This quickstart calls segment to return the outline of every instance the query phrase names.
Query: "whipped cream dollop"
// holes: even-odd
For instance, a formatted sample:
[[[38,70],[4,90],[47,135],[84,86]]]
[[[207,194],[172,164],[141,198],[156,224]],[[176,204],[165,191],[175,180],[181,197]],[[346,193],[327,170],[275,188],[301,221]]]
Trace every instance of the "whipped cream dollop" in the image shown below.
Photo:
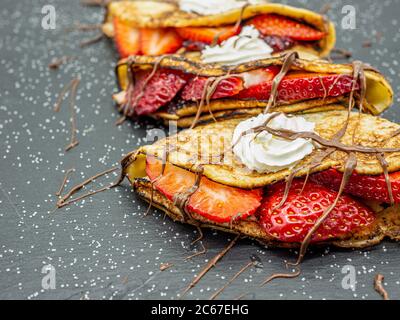
[[[179,3],[180,10],[191,13],[195,13],[203,15],[209,15],[218,14],[243,7],[247,3],[252,4],[256,4],[265,3],[265,0],[250,0],[246,1],[242,0],[180,0]]]
[[[313,151],[314,147],[313,143],[308,139],[299,138],[295,140],[288,140],[277,137],[265,131],[257,134],[253,133],[242,135],[243,132],[247,131],[263,124],[273,114],[261,114],[241,122],[237,126],[234,131],[233,138],[233,143],[236,143],[233,149],[234,154],[246,167],[259,173],[272,172],[276,172],[283,169],[292,167]],[[302,117],[298,116],[288,117],[281,113],[269,122],[268,126],[274,129],[284,129],[298,132],[303,131],[314,132],[315,124],[307,121]]]
[[[266,42],[259,38],[260,32],[252,26],[245,26],[239,35],[231,37],[220,44],[212,47],[210,46],[206,46],[201,55],[202,61],[206,63],[218,63],[226,65],[234,65],[242,63],[271,57],[273,50]]]

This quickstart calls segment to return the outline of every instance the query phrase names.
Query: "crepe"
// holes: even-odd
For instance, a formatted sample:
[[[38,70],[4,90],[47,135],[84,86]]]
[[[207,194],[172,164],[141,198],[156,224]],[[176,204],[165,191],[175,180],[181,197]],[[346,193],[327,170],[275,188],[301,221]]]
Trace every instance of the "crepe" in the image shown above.
[[[267,234],[254,217],[238,221],[232,224],[222,223],[215,223],[194,213],[189,220],[176,205],[160,193],[154,190],[152,199],[152,186],[146,175],[145,168],[146,156],[154,156],[163,160],[167,146],[170,151],[167,158],[169,163],[190,171],[195,171],[201,161],[203,169],[202,174],[213,181],[229,186],[246,189],[268,186],[279,181],[283,181],[289,177],[291,170],[286,169],[273,173],[259,173],[251,171],[238,161],[230,149],[226,147],[232,145],[232,137],[234,128],[242,119],[231,119],[183,131],[178,134],[159,141],[152,145],[143,146],[132,155],[127,157],[123,163],[126,175],[139,195],[147,201],[152,200],[152,204],[163,211],[173,219],[190,224],[203,226],[241,234],[270,245],[284,247],[298,246],[298,243],[287,243],[278,241]],[[354,140],[357,145],[378,148],[400,148],[400,135],[390,136],[395,132],[399,130],[400,126],[387,120],[366,114],[352,113],[349,120],[347,130],[341,141],[346,145],[352,145]],[[400,205],[382,206],[375,202],[361,200],[378,215],[374,223],[353,233],[344,239],[329,241],[331,244],[342,247],[366,247],[380,242],[383,238],[388,237],[396,240],[400,240]],[[316,124],[315,131],[320,137],[329,140],[342,128],[347,118],[347,111],[329,111],[303,115],[305,119]],[[355,171],[359,174],[374,175],[383,174],[384,170],[374,154],[356,152],[357,164]],[[343,172],[346,158],[344,152],[336,150],[310,172],[322,171],[333,167]],[[388,172],[394,172],[400,170],[400,152],[385,153]],[[312,154],[303,159],[296,167],[301,167],[308,163],[317,150]],[[307,175],[307,169],[297,171],[296,176],[301,177]],[[223,161],[215,161],[215,155],[224,154]]]
[[[232,67],[218,64],[208,64],[202,63],[198,54],[194,53],[185,56],[173,55],[164,56],[163,58],[146,56],[134,56],[119,62],[116,71],[118,81],[121,91],[113,97],[118,104],[123,104],[124,100],[120,94],[124,95],[128,85],[128,78],[127,74],[128,64],[133,72],[141,70],[151,70],[163,68],[182,71],[186,74],[208,77],[221,77],[229,73],[239,75],[254,70],[259,70],[267,67],[283,65],[287,56],[277,56],[266,59],[243,63]],[[323,74],[352,76],[356,64],[362,65],[363,73],[366,83],[366,92],[363,104],[363,110],[374,115],[378,115],[390,106],[393,100],[393,92],[390,85],[383,75],[368,65],[356,61],[354,65],[348,64],[333,64],[322,60],[312,61],[301,59],[295,59],[289,71],[296,72]],[[215,113],[217,118],[237,117],[238,114],[254,114],[267,107],[268,101],[249,99],[239,99],[235,97],[219,99],[211,99],[208,105],[203,106],[199,123],[205,123],[213,118],[210,113]],[[349,95],[310,99],[301,101],[279,102],[274,106],[274,110],[289,113],[311,112],[334,109],[347,104]],[[161,108],[151,115],[156,118],[177,121],[179,127],[189,127],[198,109],[198,103],[194,101],[186,101],[170,107],[166,106]]]
[[[326,36],[318,42],[317,49],[307,45],[300,45],[295,48],[306,57],[324,57],[328,55],[335,45],[336,37],[334,24],[328,20],[324,16],[308,10],[275,3],[267,3],[247,6],[244,10],[238,9],[215,15],[202,15],[180,11],[177,3],[171,2],[143,1],[115,1],[108,5],[104,24],[102,29],[107,36],[113,37],[114,33],[112,20],[116,17],[121,21],[130,26],[137,28],[197,27],[216,27],[236,23],[242,14],[242,19],[245,20],[261,14],[273,13],[304,22],[312,26],[318,30],[325,32]]]

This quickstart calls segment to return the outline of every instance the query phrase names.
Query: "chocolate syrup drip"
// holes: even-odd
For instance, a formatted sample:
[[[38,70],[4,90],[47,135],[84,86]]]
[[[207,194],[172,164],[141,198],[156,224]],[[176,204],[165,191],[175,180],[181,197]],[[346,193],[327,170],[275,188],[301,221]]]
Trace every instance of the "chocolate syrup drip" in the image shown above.
[[[192,259],[197,256],[205,254],[207,251],[204,245],[203,244],[202,240],[200,243],[202,247],[202,250],[199,251],[193,254],[188,256],[183,259],[185,261]]]
[[[82,188],[95,180],[100,177],[115,171],[119,168],[117,167],[113,167],[97,174],[74,186],[67,194],[60,198],[57,204],[57,208],[61,208],[81,200],[85,198],[96,194],[113,188],[119,186],[124,179],[126,175],[126,170],[129,166],[129,165],[135,161],[139,153],[139,149],[126,155],[121,161],[121,172],[118,180],[108,186],[99,189],[85,194],[76,198],[69,200],[72,196],[82,189]],[[64,188],[62,187],[58,193],[60,194]],[[65,186],[66,179],[65,177],[63,184]]]
[[[79,44],[81,48],[94,44],[99,42],[106,37],[105,36],[103,33],[100,33],[92,38],[85,40],[84,40]]]
[[[66,152],[70,150],[79,144],[76,136],[77,132],[76,117],[75,104],[78,85],[79,87],[80,79],[78,78],[74,78],[66,85],[64,87],[60,93],[54,106],[54,111],[59,112],[61,108],[61,105],[67,93],[69,93],[69,104],[71,116],[70,120],[71,122],[71,134],[70,143],[66,146],[65,150]]]
[[[301,272],[300,268],[297,268],[295,272],[293,273],[276,273],[265,279],[260,285],[261,288],[263,286],[275,279],[281,278],[288,279],[295,278],[299,276]]]
[[[196,125],[199,119],[203,109],[203,106],[206,105],[210,114],[216,122],[216,120],[214,116],[213,117],[212,111],[210,107],[210,101],[212,96],[215,92],[217,88],[221,81],[228,79],[232,77],[238,77],[242,78],[241,74],[235,75],[231,75],[229,71],[227,74],[222,76],[216,77],[209,77],[206,81],[203,90],[201,99],[195,116],[191,125],[189,129],[193,129]]]
[[[263,113],[267,113],[271,110],[270,109],[274,107],[276,103],[276,99],[278,92],[278,88],[285,75],[289,72],[292,66],[296,63],[296,59],[299,57],[297,52],[290,52],[284,57],[284,61],[280,71],[274,78],[272,82],[272,86],[270,95],[268,103]]]
[[[395,205],[394,204],[394,200],[393,191],[391,184],[390,178],[388,170],[388,164],[385,158],[384,159],[384,154],[380,153],[379,152],[376,156],[377,158],[380,162],[380,164],[384,172],[385,181],[387,186],[390,202],[391,206]]]
[[[236,243],[240,236],[241,235],[237,235],[228,245],[228,246],[210,260],[189,285],[183,292],[181,296],[182,299],[186,294],[188,292],[208,273],[208,271],[216,265],[218,261],[222,259],[225,255]]]
[[[95,6],[106,7],[112,0],[81,0],[81,5],[88,6]]]
[[[200,226],[198,226],[196,227],[199,234],[199,235],[196,239],[191,242],[191,245],[193,245],[202,240],[204,236],[202,230]]]
[[[254,261],[250,261],[243,267],[230,279],[229,279],[227,283],[213,294],[209,299],[210,300],[214,300],[233,282],[242,274],[254,265]]]
[[[296,266],[301,263],[305,255],[307,249],[311,241],[314,234],[334,209],[338,203],[341,196],[344,191],[344,189],[347,184],[357,165],[357,159],[354,153],[350,153],[346,162],[344,171],[343,176],[339,190],[336,197],[334,201],[328,208],[324,210],[323,214],[319,217],[317,221],[309,231],[301,244],[299,255],[297,260],[294,264],[290,263],[289,264]]]
[[[62,197],[61,197],[57,203],[57,208],[61,208],[81,200],[92,195],[99,193],[103,191],[108,190],[117,186],[120,184],[120,179],[116,182],[110,185],[94,191],[85,194],[76,198],[69,200],[70,198],[85,186],[100,177],[115,171],[119,169],[119,167],[113,167],[113,168],[106,170],[91,177],[85,180],[84,182],[80,183],[72,188],[67,194]]]
[[[240,27],[243,19],[243,15],[246,8],[251,4],[247,2],[241,7],[241,10],[239,16],[239,17],[233,28],[237,31]],[[221,31],[215,35],[211,44],[211,48],[212,47],[216,46],[219,42],[219,37],[226,31]],[[235,44],[234,47],[236,46]]]
[[[60,196],[62,193],[66,185],[67,181],[69,177],[75,170],[74,168],[71,168],[67,170],[65,174],[64,178],[61,185],[60,186],[59,190],[55,193],[56,196]]]
[[[177,194],[174,196],[173,201],[174,205],[176,205],[181,211],[183,213],[184,219],[188,218],[195,221],[188,210],[187,209],[187,204],[191,196],[197,191],[200,186],[200,184],[204,169],[202,165],[199,165],[195,171],[196,177],[195,182],[192,187],[185,191]]]
[[[374,279],[374,289],[382,296],[384,300],[390,300],[389,296],[383,285],[384,276],[381,274],[377,274]]]
[[[160,174],[153,180],[149,182],[151,182],[151,195],[149,204],[148,208],[145,213],[145,217],[149,213],[151,208],[153,204],[154,198],[155,185],[163,176],[165,172],[167,162],[169,158],[170,152],[171,152],[176,149],[173,146],[171,149],[169,145],[166,145],[163,151],[162,159],[162,166]]]
[[[133,62],[134,64],[134,59],[132,58],[129,59],[127,64],[128,66],[128,78],[127,97],[127,101],[121,108],[122,113],[123,111],[123,115],[116,123],[116,125],[120,125],[125,121],[127,116],[132,116],[134,113],[136,107],[140,100],[144,95],[145,88],[154,76],[156,73],[162,61],[167,55],[160,55],[156,60],[153,66],[153,69],[145,80],[141,88],[140,93],[133,98],[134,82],[134,78],[132,68]]]
[[[60,68],[60,66],[76,58],[72,56],[61,56],[63,57],[53,59],[48,65],[48,68],[51,69],[55,70]]]

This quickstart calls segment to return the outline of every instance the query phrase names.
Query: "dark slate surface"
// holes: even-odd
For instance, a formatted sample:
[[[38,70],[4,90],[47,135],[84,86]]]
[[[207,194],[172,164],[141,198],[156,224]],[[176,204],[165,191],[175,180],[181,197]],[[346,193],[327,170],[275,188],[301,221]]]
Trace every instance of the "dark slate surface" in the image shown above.
[[[113,73],[113,67],[117,57],[112,46],[106,41],[81,50],[78,44],[80,40],[93,35],[64,31],[75,22],[100,23],[102,18],[101,8],[82,8],[77,1],[57,1],[1,0],[0,25],[2,32],[0,40],[0,229],[0,299],[175,299],[208,260],[223,248],[232,237],[225,234],[207,231],[204,241],[209,253],[184,263],[182,259],[193,252],[190,242],[197,236],[193,228],[172,222],[156,211],[144,219],[145,204],[134,196],[127,185],[54,212],[56,198],[54,194],[60,184],[66,169],[74,167],[76,171],[69,186],[116,163],[123,154],[143,144],[146,130],[155,127],[152,123],[127,123],[120,127],[113,125],[118,116],[110,97],[116,88]],[[283,271],[283,260],[295,259],[295,253],[284,250],[268,250],[250,241],[241,241],[186,297],[196,299],[207,298],[250,260],[250,255],[258,255],[265,268],[248,271],[230,286],[220,298],[233,298],[246,291],[254,292],[249,298],[267,299],[380,299],[379,295],[373,290],[373,277],[378,272],[384,274],[388,292],[394,298],[400,298],[400,281],[399,274],[400,256],[398,244],[386,242],[370,250],[352,251],[327,250],[310,253],[302,266],[303,272],[296,280],[278,280],[263,289],[256,288],[258,283],[273,272]],[[391,81],[395,91],[399,93],[399,0],[374,1],[351,1],[357,9],[357,26],[355,30],[342,30],[340,26],[343,2],[334,0],[329,15],[338,25],[338,47],[353,51],[355,56],[379,68]],[[78,110],[79,146],[66,154],[63,149],[69,140],[69,116],[67,103],[58,115],[52,111],[53,104],[62,86],[76,75],[83,79],[78,92],[77,106]],[[41,28],[41,7],[46,4],[54,4],[57,14],[57,26],[55,30],[46,31]],[[344,290],[341,285],[344,274],[340,271],[346,265],[354,265],[357,275],[356,291]],[[56,290],[42,289],[42,267],[49,264],[55,267],[56,273]],[[70,54],[77,58],[57,71],[48,70],[47,65],[52,58]],[[384,115],[391,120],[400,121],[399,95],[396,95],[394,106]],[[324,5],[320,0],[307,1],[291,1],[292,4],[318,10]],[[159,271],[159,264],[172,261],[175,266],[164,272]],[[362,43],[372,40],[372,48],[363,48]]]

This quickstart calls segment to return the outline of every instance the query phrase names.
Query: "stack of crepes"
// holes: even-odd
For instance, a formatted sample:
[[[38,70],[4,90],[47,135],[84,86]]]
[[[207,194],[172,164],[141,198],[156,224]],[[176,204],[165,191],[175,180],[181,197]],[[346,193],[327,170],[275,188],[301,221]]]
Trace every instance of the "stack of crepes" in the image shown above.
[[[301,246],[301,257],[309,244],[332,244],[343,247],[363,247],[378,243],[386,237],[398,240],[400,232],[399,208],[400,198],[400,126],[377,116],[392,104],[393,91],[385,78],[374,68],[359,61],[346,64],[334,64],[320,58],[329,54],[334,44],[335,35],[333,25],[319,14],[278,4],[249,4],[233,7],[238,1],[228,1],[227,8],[211,10],[213,1],[192,1],[158,4],[147,2],[118,2],[110,4],[104,30],[114,37],[123,59],[117,64],[116,71],[120,90],[114,97],[124,117],[150,116],[168,121],[176,121],[179,127],[190,128],[132,152],[122,160],[123,170],[138,194],[152,205],[163,210],[173,219],[200,227],[205,226],[241,234],[271,245],[284,247]],[[178,38],[176,48],[164,51],[147,40],[159,38],[158,44],[165,37]],[[138,45],[127,47],[120,32],[124,28],[139,39]]]

